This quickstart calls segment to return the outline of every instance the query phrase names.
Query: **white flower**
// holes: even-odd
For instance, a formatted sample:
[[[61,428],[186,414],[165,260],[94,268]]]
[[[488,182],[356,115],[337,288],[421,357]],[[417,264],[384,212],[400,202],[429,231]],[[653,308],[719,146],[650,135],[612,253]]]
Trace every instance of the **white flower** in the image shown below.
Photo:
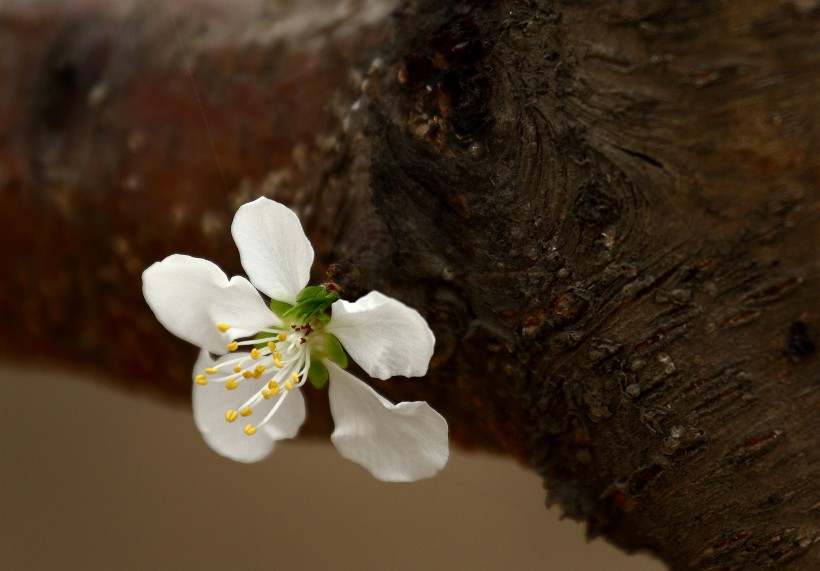
[[[319,388],[329,381],[329,399],[335,426],[331,439],[343,456],[362,465],[381,481],[412,481],[432,476],[444,466],[448,457],[447,422],[425,402],[390,403],[365,383],[345,371],[346,351],[369,375],[383,380],[396,375],[412,377],[426,374],[435,339],[421,314],[396,300],[374,291],[350,304],[322,287],[307,287],[314,252],[295,214],[284,205],[262,198],[238,208],[231,229],[249,280],[238,276],[229,279],[215,264],[203,259],[174,254],[143,272],[143,293],[159,321],[174,334],[202,348],[194,370],[193,404],[195,423],[210,446],[220,454],[241,462],[256,462],[270,453],[276,440],[294,437],[305,418],[305,403],[299,389],[309,380]],[[269,308],[257,289],[271,299]]]

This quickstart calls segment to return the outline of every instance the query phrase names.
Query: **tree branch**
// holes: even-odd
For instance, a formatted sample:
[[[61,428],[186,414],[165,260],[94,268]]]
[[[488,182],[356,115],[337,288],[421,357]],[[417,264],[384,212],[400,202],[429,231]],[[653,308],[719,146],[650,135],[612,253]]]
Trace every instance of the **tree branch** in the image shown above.
[[[192,90],[188,67],[168,15],[135,10],[119,17],[96,9],[76,17],[63,12],[0,14],[5,52],[0,123],[0,219],[7,230],[11,272],[0,288],[1,315],[19,327],[0,337],[0,352],[9,359],[45,357],[94,367],[114,382],[187,398],[193,354],[161,329],[142,301],[138,274],[151,262],[177,250],[213,259],[230,273],[241,272],[227,230],[234,208],[261,193],[292,205],[301,214],[318,254],[317,280],[327,268],[348,298],[379,288],[424,311],[439,338],[429,377],[422,381],[383,385],[389,398],[427,400],[447,417],[456,442],[501,451],[531,463],[543,476],[552,501],[628,550],[649,548],[675,569],[809,569],[819,566],[817,416],[820,370],[816,346],[820,300],[817,127],[820,7],[814,2],[548,2],[406,1],[391,18],[382,2],[345,3],[332,18],[321,3],[274,14],[211,13],[179,16],[178,26],[214,143],[214,153]],[[311,431],[328,430],[325,397],[313,393]]]

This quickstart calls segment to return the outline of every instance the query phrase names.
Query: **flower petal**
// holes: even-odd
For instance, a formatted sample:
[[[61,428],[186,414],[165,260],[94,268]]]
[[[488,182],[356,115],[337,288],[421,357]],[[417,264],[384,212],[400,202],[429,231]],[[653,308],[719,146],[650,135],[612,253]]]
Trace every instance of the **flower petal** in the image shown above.
[[[239,251],[242,265],[254,286],[273,299],[293,304],[298,293],[307,285],[314,256],[313,249],[302,228],[300,221],[293,211],[281,204],[263,197],[246,204],[239,208],[234,218],[231,229],[233,237]]]
[[[331,362],[326,362],[330,376],[329,399],[335,426],[331,439],[343,457],[362,465],[376,478],[383,481],[414,481],[433,476],[446,464],[448,457],[448,428],[446,420],[425,402],[405,402],[394,405],[382,397],[366,384]]]
[[[306,417],[306,411],[305,402],[300,389],[296,388],[290,391],[284,391],[281,398],[285,399],[274,415],[262,428],[273,440],[278,440],[292,438],[296,436]]]
[[[143,292],[146,300],[160,322],[175,335],[212,353],[220,354],[226,352],[226,344],[236,338],[250,336],[264,327],[281,324],[280,320],[271,312],[254,287],[244,277],[234,277],[229,281],[223,271],[208,260],[175,254],[160,262],[155,263],[143,272]],[[232,326],[225,334],[217,330],[217,323],[226,322]]]
[[[295,436],[305,417],[304,400],[299,390],[290,391],[270,421],[251,436],[244,433],[244,426],[250,422],[259,423],[276,403],[278,399],[261,400],[253,409],[252,415],[248,417],[241,416],[231,423],[225,421],[226,410],[237,410],[259,390],[263,387],[266,381],[251,378],[239,381],[237,389],[228,391],[223,383],[210,382],[203,387],[194,383],[193,390],[194,421],[209,446],[221,455],[240,462],[255,462],[265,457],[273,450],[274,441]],[[231,359],[234,355],[225,355],[215,361],[203,350],[195,364],[194,377],[205,369]]]
[[[353,359],[372,377],[384,379],[397,375],[412,377],[425,375],[434,350],[435,338],[424,318],[415,310],[396,300],[374,290],[353,303],[338,299],[332,306],[332,318],[325,330],[336,336]]]
[[[245,424],[242,417],[231,423],[226,421],[225,414],[228,409],[235,410],[258,390],[261,383],[251,378],[250,383],[240,382],[236,389],[228,391],[222,383],[210,383],[204,386],[193,384],[193,407],[195,424],[210,447],[221,455],[240,462],[255,462],[267,456],[274,448],[274,440],[266,434],[259,432],[251,437],[242,432]],[[195,364],[194,377],[215,363],[203,350]],[[229,359],[228,355],[220,359]]]

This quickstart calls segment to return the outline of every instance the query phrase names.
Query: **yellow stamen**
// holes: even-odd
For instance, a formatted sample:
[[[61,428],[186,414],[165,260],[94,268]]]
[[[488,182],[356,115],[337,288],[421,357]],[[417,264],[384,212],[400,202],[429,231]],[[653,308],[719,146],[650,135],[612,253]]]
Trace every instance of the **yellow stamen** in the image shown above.
[[[281,341],[285,341],[287,337],[287,334],[283,332],[278,334],[278,340]]]
[[[251,358],[255,360],[259,358],[260,354],[260,352],[257,348],[253,348],[251,351],[250,356],[251,354]]]
[[[225,414],[225,418],[227,422],[231,423],[235,421],[238,415],[238,412],[234,410],[228,409]]]
[[[201,385],[206,385],[207,381],[205,375],[201,374],[200,374],[195,377],[195,380],[196,384]]]
[[[244,417],[250,416],[252,414],[252,410],[251,407],[247,407],[238,412],[240,415]]]
[[[238,344],[235,340],[227,345],[227,349],[230,351],[236,351],[238,348]]]
[[[293,388],[293,384],[291,380],[289,378],[285,383],[285,388],[287,391],[291,391]]]
[[[226,332],[230,329],[229,325],[223,322],[221,322],[217,324],[217,329],[221,332]]]
[[[278,382],[274,380],[270,380],[268,384],[268,387],[273,395],[277,394],[280,390]]]
[[[266,368],[264,365],[260,364],[255,367],[255,371],[262,372],[263,372],[267,369]]]
[[[218,368],[212,367],[213,368],[209,368],[205,369],[205,373],[210,374],[215,374],[218,372]]]
[[[270,351],[273,352],[276,350],[276,345],[273,341],[267,343],[267,346]]]
[[[252,374],[252,377],[255,379],[259,379],[261,376],[262,372],[260,371],[254,370]]]
[[[244,428],[244,430],[245,434],[250,436],[256,433],[257,429],[251,424],[247,424]]]
[[[233,371],[236,373],[240,373],[242,371],[242,367],[238,364],[233,367]]]
[[[277,356],[276,358],[273,359],[273,364],[280,369],[284,367],[284,366]]]
[[[298,375],[294,372],[290,372],[292,373],[290,375],[294,385],[299,383],[299,379]]]
[[[242,374],[245,379],[248,379],[252,377],[253,375],[251,371],[245,370]]]
[[[236,388],[237,388],[238,384],[234,378],[230,378],[226,384],[225,383],[225,388],[228,390],[232,390]]]
[[[282,358],[282,354],[280,353],[277,353],[273,354],[273,356],[275,359],[280,359]]]
[[[266,388],[264,390],[263,388],[261,392],[262,394],[264,399],[268,400],[271,396],[271,391]]]

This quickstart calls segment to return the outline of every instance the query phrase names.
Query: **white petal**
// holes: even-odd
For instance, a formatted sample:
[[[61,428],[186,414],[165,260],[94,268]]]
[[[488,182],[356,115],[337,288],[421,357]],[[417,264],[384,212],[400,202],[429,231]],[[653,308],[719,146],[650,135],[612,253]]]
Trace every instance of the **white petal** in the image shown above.
[[[194,383],[193,390],[194,421],[209,446],[223,456],[242,462],[255,462],[265,457],[273,450],[274,441],[295,436],[305,417],[304,400],[299,390],[291,391],[269,422],[259,428],[256,434],[250,436],[244,433],[244,426],[249,423],[258,424],[276,403],[277,399],[262,400],[254,406],[252,415],[247,417],[240,416],[231,424],[224,419],[227,410],[237,410],[263,386],[266,380],[251,379],[240,380],[236,389],[228,391],[222,383],[210,382],[203,387]],[[235,354],[224,355],[214,362],[206,352],[202,351],[195,365],[194,377],[205,369],[235,357]]]
[[[223,271],[208,260],[175,254],[160,262],[155,263],[143,272],[143,292],[146,300],[160,322],[175,335],[213,353],[224,353],[228,342],[235,338],[249,336],[265,327],[282,324],[280,320],[271,312],[255,288],[244,277],[234,277],[229,281]],[[225,333],[221,333],[216,327],[221,321],[233,326]]]
[[[246,204],[239,208],[234,218],[231,229],[233,237],[239,251],[242,265],[253,284],[261,291],[273,299],[294,303],[296,295],[307,285],[314,256],[313,248],[305,235],[299,220],[293,211],[281,204],[263,197]]]
[[[293,390],[283,392],[281,397],[285,399],[279,407],[274,415],[262,428],[273,440],[278,440],[292,438],[296,436],[306,417],[306,411],[305,402],[300,389],[294,388]]]
[[[243,417],[239,417],[232,424],[226,421],[225,414],[228,409],[235,410],[260,388],[261,382],[254,379],[248,379],[249,383],[242,381],[236,389],[228,391],[222,383],[211,382],[204,386],[193,384],[193,407],[195,424],[210,447],[221,455],[240,462],[255,462],[267,456],[274,448],[274,440],[261,431],[249,437],[242,430],[247,423]],[[205,351],[201,351],[193,372],[195,376],[214,363]],[[231,358],[226,355],[220,359]]]
[[[340,300],[332,304],[332,318],[325,330],[336,336],[353,359],[372,377],[384,379],[397,375],[412,377],[425,375],[434,350],[435,338],[424,318],[415,310],[396,300],[374,290],[354,303]]]
[[[342,456],[363,466],[376,478],[383,481],[414,481],[433,476],[446,464],[448,457],[448,427],[445,419],[425,402],[405,402],[393,405],[363,382],[332,363],[326,362],[330,375],[329,390],[330,406],[336,428],[330,437]]]

